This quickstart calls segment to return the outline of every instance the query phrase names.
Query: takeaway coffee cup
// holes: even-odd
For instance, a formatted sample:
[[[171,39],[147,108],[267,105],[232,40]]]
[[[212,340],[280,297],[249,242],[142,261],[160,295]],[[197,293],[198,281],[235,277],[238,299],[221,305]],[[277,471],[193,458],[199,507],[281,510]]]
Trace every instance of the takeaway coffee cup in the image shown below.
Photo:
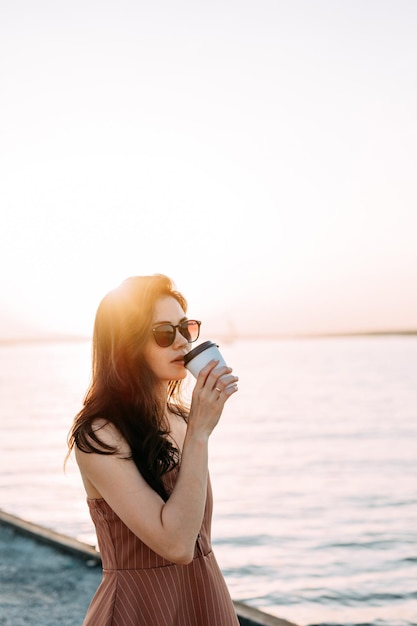
[[[219,360],[219,365],[226,365],[225,361],[220,352],[218,345],[210,341],[206,341],[195,348],[185,355],[184,360],[184,365],[196,378],[203,367],[210,361],[214,359]]]

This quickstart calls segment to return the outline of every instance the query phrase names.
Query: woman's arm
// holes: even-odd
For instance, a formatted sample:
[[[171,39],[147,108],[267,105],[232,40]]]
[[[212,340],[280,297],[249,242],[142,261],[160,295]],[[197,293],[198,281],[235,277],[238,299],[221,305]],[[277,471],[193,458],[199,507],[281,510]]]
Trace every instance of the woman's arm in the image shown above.
[[[76,457],[86,486],[91,485],[106,501],[127,526],[147,545],[161,556],[175,563],[186,564],[192,560],[197,536],[203,520],[206,498],[208,474],[208,446],[209,436],[219,421],[225,402],[237,389],[236,385],[237,379],[227,367],[216,368],[217,362],[211,362],[201,372],[194,388],[186,435],[182,452],[180,471],[174,490],[166,502],[149,486],[139,472],[134,462],[126,459],[130,452],[126,443],[111,424],[107,424],[99,431],[102,441],[117,447],[118,454],[102,455],[94,453],[84,453],[76,448]]]

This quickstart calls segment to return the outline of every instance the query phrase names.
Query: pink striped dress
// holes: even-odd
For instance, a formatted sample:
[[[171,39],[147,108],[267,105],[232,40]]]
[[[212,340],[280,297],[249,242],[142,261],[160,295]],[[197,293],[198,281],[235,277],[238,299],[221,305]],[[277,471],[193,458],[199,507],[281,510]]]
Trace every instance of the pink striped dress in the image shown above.
[[[126,526],[103,499],[88,499],[90,514],[95,525],[103,568],[103,578],[86,614],[83,626],[238,626],[238,621],[231,598],[211,547],[212,492],[209,480],[205,513],[200,533],[196,543],[193,561],[187,565],[178,565],[164,559],[149,548],[135,535]],[[167,476],[166,485],[170,492],[175,482],[178,471],[174,470]]]

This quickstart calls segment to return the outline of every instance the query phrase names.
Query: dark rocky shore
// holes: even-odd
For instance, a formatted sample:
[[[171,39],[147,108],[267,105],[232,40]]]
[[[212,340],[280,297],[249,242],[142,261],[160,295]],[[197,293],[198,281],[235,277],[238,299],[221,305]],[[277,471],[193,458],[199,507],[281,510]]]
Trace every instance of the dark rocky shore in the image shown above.
[[[98,553],[91,547],[64,536],[21,520],[0,511],[0,626],[81,626],[90,601],[101,580],[101,562]],[[297,626],[284,620],[265,614],[240,603],[235,603],[241,626]]]

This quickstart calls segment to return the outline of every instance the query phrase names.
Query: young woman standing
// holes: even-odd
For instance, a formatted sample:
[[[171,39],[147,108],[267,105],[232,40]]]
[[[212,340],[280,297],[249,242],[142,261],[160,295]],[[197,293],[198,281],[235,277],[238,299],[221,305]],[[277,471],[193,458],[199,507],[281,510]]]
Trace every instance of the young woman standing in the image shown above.
[[[237,378],[229,368],[212,361],[198,375],[189,408],[181,397],[181,385],[187,374],[183,358],[199,335],[200,322],[186,318],[187,302],[165,275],[131,277],[103,299],[97,311],[94,329],[92,380],[82,409],[75,418],[69,437],[69,451],[74,450],[85,488],[91,516],[95,525],[103,566],[103,579],[92,601],[84,621],[84,626],[238,626],[238,621],[228,590],[211,548],[212,495],[208,469],[208,444],[210,435],[220,419],[225,402],[237,389]]]

